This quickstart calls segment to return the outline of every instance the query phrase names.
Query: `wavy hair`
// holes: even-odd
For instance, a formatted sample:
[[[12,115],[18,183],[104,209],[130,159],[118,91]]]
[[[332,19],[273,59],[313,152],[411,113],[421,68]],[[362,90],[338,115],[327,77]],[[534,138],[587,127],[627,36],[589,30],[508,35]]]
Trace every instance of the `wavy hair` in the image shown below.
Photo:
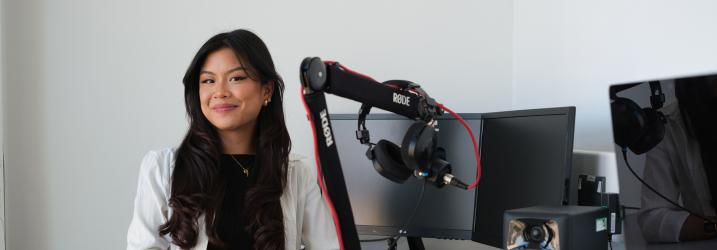
[[[274,90],[268,105],[261,108],[256,124],[255,145],[256,150],[255,167],[257,175],[247,192],[244,202],[248,220],[245,228],[254,239],[254,249],[285,249],[285,241],[283,217],[280,201],[285,185],[291,141],[286,127],[282,103],[284,87],[284,82],[277,72],[270,54],[266,46],[259,37],[250,31],[240,29],[230,32],[218,34],[209,39],[199,50],[192,61],[183,79],[185,91],[184,96],[186,111],[190,123],[189,130],[177,150],[175,165],[172,177],[169,205],[174,211],[168,221],[159,228],[160,235],[170,235],[174,244],[182,248],[190,248],[196,245],[199,230],[198,219],[204,214],[207,234],[213,244],[224,245],[216,229],[217,223],[223,217],[220,213],[224,194],[225,182],[219,174],[219,161],[222,151],[222,144],[216,129],[201,112],[199,93],[199,72],[209,54],[223,48],[231,48],[251,78],[259,81],[262,85],[273,84]]]

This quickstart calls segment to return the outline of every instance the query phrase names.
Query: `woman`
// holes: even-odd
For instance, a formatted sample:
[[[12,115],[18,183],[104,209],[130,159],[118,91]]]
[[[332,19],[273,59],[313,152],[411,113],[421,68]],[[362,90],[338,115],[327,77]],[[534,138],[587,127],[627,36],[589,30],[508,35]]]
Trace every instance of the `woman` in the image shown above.
[[[289,156],[291,141],[285,125],[282,101],[284,86],[282,79],[277,73],[268,50],[259,37],[245,29],[213,36],[200,48],[184,76],[185,106],[190,122],[189,130],[178,148],[149,152],[142,161],[133,217],[128,232],[128,249],[299,249],[302,244],[308,249],[338,249],[338,242],[333,221],[321,196],[313,169],[293,156]]]
[[[714,225],[715,207],[717,197],[717,76],[679,78],[675,82],[675,92],[678,102],[662,109],[666,119],[664,139],[654,148],[647,152],[644,174],[644,179],[662,194],[674,201],[681,200],[684,207],[712,220],[706,221],[674,206],[651,191],[643,188],[642,193],[642,206],[637,219],[648,242],[673,242],[709,239],[717,237],[717,230]]]

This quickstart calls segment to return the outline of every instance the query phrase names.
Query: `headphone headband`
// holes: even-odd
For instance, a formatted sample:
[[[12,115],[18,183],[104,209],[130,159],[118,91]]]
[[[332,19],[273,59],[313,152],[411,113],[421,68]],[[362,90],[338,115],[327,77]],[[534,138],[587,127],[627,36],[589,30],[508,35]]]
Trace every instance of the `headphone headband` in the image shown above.
[[[370,140],[370,134],[365,124],[366,117],[370,113],[372,106],[366,104],[362,104],[359,110],[358,123],[358,128],[356,132],[356,137],[360,142],[362,144],[375,145]],[[410,81],[404,80],[389,80],[382,83],[383,84],[403,90],[408,91],[414,91],[423,99],[429,100],[435,104],[435,103],[421,87],[420,85]]]
[[[657,110],[663,107],[663,105],[665,101],[665,96],[663,92],[659,81],[650,81],[649,84],[651,91],[650,102],[653,109]]]

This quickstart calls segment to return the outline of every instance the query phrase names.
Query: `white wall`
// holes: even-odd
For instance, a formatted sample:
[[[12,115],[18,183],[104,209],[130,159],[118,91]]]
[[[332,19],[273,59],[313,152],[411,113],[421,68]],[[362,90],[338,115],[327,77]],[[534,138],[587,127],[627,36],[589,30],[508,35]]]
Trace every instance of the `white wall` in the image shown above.
[[[576,140],[575,148],[612,151],[612,138],[604,135],[611,134],[609,111],[608,85],[618,83],[711,71],[717,70],[717,63],[714,59],[717,54],[717,32],[714,28],[717,18],[712,11],[717,7],[717,1],[621,1],[617,0],[599,1],[556,1],[514,1],[514,90],[513,102],[514,108],[565,105],[577,105]]]
[[[621,1],[617,0],[597,1],[519,1],[514,1],[513,44],[513,78],[514,82],[513,105],[514,109],[573,105],[577,107],[576,117],[575,148],[602,151],[613,151],[612,132],[610,121],[608,87],[611,84],[708,72],[717,70],[717,30],[714,26],[717,21],[714,11],[717,7],[717,1],[675,1],[659,0]],[[614,181],[616,176],[608,176],[608,182]]]
[[[5,119],[4,112],[6,99],[4,95],[5,82],[4,77],[4,53],[5,49],[4,44],[4,28],[5,24],[4,17],[4,0],[0,0],[0,250],[5,250],[5,202],[4,167],[3,158],[5,154],[4,147],[5,139],[4,135],[5,125]]]
[[[478,112],[571,105],[577,106],[575,149],[613,151],[607,92],[608,84],[717,70],[717,33],[713,26],[717,18],[712,12],[717,6],[715,1],[501,1],[458,1],[449,3],[404,1],[319,1],[242,3],[234,0],[198,4],[194,1],[3,1],[1,18],[4,67],[2,101],[6,118],[6,204],[8,249],[91,249],[97,246],[123,247],[135,189],[139,160],[147,150],[177,145],[186,128],[182,99],[181,76],[197,48],[212,34],[242,27],[253,29],[266,41],[287,84],[285,107],[295,152],[311,156],[309,130],[298,97],[297,67],[305,55],[337,60],[381,80],[400,78],[420,82],[433,96],[459,112]],[[356,112],[358,104],[329,96],[331,112]],[[427,244],[447,246],[445,242],[433,241]],[[450,248],[473,247],[469,244],[458,244]]]
[[[422,84],[433,96],[458,112],[481,112],[511,109],[512,87],[512,2],[499,0],[441,2],[389,1],[265,1],[257,2],[223,1],[207,2],[185,1],[56,1],[26,0],[4,2],[6,55],[7,146],[6,168],[8,249],[117,249],[123,247],[131,213],[140,159],[148,150],[177,145],[186,130],[181,78],[192,57],[201,44],[213,34],[241,27],[253,29],[265,40],[287,85],[285,102],[289,128],[297,154],[312,155],[310,132],[298,96],[298,65],[305,56],[316,56],[336,60],[381,80],[408,79]],[[351,102],[329,98],[331,112],[357,112],[358,105]],[[476,244],[451,244],[451,248],[470,248]],[[442,245],[439,240],[428,244]]]

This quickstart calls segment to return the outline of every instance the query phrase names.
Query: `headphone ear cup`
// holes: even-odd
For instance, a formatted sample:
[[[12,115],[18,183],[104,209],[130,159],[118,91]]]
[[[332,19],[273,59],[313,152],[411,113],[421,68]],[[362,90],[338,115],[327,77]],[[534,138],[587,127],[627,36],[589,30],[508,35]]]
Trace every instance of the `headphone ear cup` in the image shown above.
[[[664,137],[665,131],[665,118],[662,113],[651,108],[644,108],[643,112],[645,116],[645,124],[642,135],[633,143],[629,146],[630,150],[637,154],[641,154],[646,152],[650,150],[660,143]]]
[[[371,151],[373,165],[377,172],[384,177],[396,183],[402,183],[412,175],[412,171],[406,167],[401,157],[400,148],[395,144],[386,140],[380,140],[373,148]]]
[[[624,148],[630,147],[642,137],[646,124],[646,116],[641,108],[636,103],[629,99],[620,97],[616,97],[611,104],[612,121],[614,138],[616,144]]]
[[[437,135],[434,129],[422,122],[414,122],[407,131],[404,137],[401,148],[401,156],[406,166],[411,170],[427,168],[433,160],[433,156],[436,151],[437,145]]]

